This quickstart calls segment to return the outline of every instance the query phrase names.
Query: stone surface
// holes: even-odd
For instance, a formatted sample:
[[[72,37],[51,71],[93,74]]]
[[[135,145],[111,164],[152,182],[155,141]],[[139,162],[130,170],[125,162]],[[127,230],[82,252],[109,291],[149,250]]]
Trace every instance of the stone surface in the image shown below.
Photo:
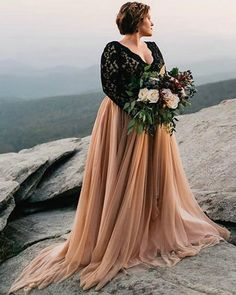
[[[212,191],[196,190],[192,189],[193,193],[202,209],[206,212],[211,219],[223,221],[228,221],[234,223],[236,223],[236,192],[230,192],[230,194],[226,191],[224,192]]]
[[[63,164],[56,168],[56,166],[50,173],[46,173],[44,177],[33,193],[28,200],[29,203],[33,203],[40,202],[51,199],[56,199],[60,198],[63,194],[67,194],[79,193],[80,188],[82,184],[83,175],[85,163],[86,158],[90,139],[90,135],[86,137],[82,138],[77,147],[77,152],[71,158],[66,160]]]
[[[58,161],[70,155],[76,151],[76,147],[78,143],[81,139],[77,138],[63,139],[37,145],[32,148],[28,149],[24,149],[16,153],[8,153],[0,154],[0,178],[2,179],[15,181],[19,183],[20,187],[14,196],[16,201],[19,202],[28,198],[31,194],[34,189],[39,182],[46,169],[51,166]]]
[[[0,236],[0,263],[10,257],[16,255],[24,249],[40,241],[51,239],[56,237],[63,236],[71,231],[72,225],[74,219],[75,213],[75,207],[71,207],[65,208],[43,212],[39,212],[18,218],[9,222],[3,231]]]
[[[19,184],[17,182],[13,181],[7,181],[0,179],[0,232],[3,230],[7,223],[8,218],[15,207],[15,201],[13,195],[18,188],[19,188]]]
[[[78,199],[83,175],[84,164],[88,146],[89,137],[82,138],[67,138],[37,145],[29,149],[24,149],[16,153],[8,153],[0,154],[0,232],[6,225],[9,217],[15,207],[23,212],[27,213],[41,210],[41,207],[27,207],[27,203],[40,202],[43,200],[49,200],[57,197],[57,199],[61,197],[68,198],[68,196],[75,195],[75,199]],[[75,159],[72,155],[76,155]]]
[[[203,109],[198,112],[179,116],[176,129],[177,131],[176,135],[182,160],[186,175],[198,201],[207,212],[210,217],[217,220],[236,222],[236,129],[236,99],[224,100],[220,104]]]

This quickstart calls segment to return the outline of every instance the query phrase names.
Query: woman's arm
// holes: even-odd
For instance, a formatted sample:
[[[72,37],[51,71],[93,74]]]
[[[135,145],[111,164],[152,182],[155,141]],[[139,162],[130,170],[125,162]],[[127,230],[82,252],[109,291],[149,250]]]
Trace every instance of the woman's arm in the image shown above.
[[[118,59],[119,59],[118,53],[114,43],[110,42],[105,46],[101,56],[100,70],[102,87],[105,94],[120,107],[123,109],[124,104],[125,104],[124,100],[120,95],[120,72]]]

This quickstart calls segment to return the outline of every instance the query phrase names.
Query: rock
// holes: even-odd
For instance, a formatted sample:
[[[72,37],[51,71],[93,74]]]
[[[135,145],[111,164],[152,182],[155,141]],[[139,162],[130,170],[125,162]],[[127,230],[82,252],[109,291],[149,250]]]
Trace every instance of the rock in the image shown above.
[[[20,184],[19,188],[17,192],[15,192],[14,196],[16,203],[18,203],[26,198],[27,194],[32,186],[34,184],[38,181],[46,169],[48,165],[48,157],[44,156],[34,157],[33,155],[31,158],[27,155],[18,155],[18,153],[8,153],[6,154],[0,154],[0,179],[7,181],[14,181]]]
[[[236,271],[234,262],[236,258],[236,247],[226,242],[222,242],[212,247],[203,248],[198,255],[185,258],[173,267],[152,267],[148,269],[141,265],[128,269],[126,275],[121,271],[107,284],[102,289],[97,292],[92,288],[84,292],[79,286],[80,280],[79,273],[75,273],[65,280],[59,283],[53,283],[47,287],[40,290],[40,295],[56,294],[60,295],[85,294],[107,294],[158,294],[171,295],[175,294],[188,295],[200,295],[204,294],[227,295],[231,295],[235,294]],[[46,240],[35,244],[29,247],[16,256],[9,259],[1,265],[0,274],[0,294],[6,294],[15,278],[20,274],[22,270],[37,254],[40,250],[53,243],[64,242],[61,238],[60,239]],[[30,294],[35,295],[39,294],[39,290],[35,289]],[[22,294],[22,289],[13,294]]]
[[[57,237],[63,236],[70,232],[72,227],[73,220],[75,215],[75,208],[74,207],[70,208],[66,208],[44,212],[40,212],[26,216],[23,216],[17,219],[13,220],[9,222],[0,236],[0,263],[10,257],[16,255],[24,249],[34,244],[47,239],[51,239]]]
[[[176,136],[185,172],[195,196],[197,200],[202,207],[212,219],[224,221],[236,222],[236,164],[236,99],[222,101],[217,105],[202,109],[195,113],[178,116],[179,120],[176,129]]]
[[[37,145],[33,148],[21,150],[17,153],[8,153],[0,154],[0,190],[1,194],[0,201],[0,231],[4,228],[10,215],[14,209],[16,205],[26,201],[33,193],[38,185],[41,183],[41,179],[48,180],[45,177],[45,173],[54,170],[56,165],[59,166],[66,159],[74,155],[78,149],[78,144],[82,147],[87,146],[86,139],[82,140],[79,138],[66,138],[47,143]],[[18,208],[24,208],[24,206],[18,206]],[[63,182],[60,186],[64,186]]]
[[[8,218],[15,207],[15,203],[13,195],[18,188],[19,188],[19,184],[17,182],[13,181],[7,181],[0,179],[0,232],[6,226]]]
[[[236,224],[234,223],[223,223],[223,225],[227,227],[230,231],[231,233],[231,237],[229,241],[227,242],[229,242],[236,246]]]
[[[232,192],[228,193],[227,190],[225,192],[217,191],[212,191],[196,190],[192,189],[193,193],[202,209],[205,211],[210,218],[214,220],[227,221],[231,222],[236,223],[236,211],[235,213],[236,205],[236,192]]]
[[[77,194],[79,195],[80,189],[82,184],[84,168],[88,149],[90,139],[90,135],[86,137],[82,138],[77,147],[77,152],[69,159],[64,163],[58,167],[53,167],[49,173],[45,173],[37,187],[34,192],[27,201],[29,203],[34,203],[52,199],[56,199],[60,198],[64,195]]]
[[[31,195],[33,190],[39,182],[42,176],[46,170],[55,163],[64,158],[72,154],[76,151],[76,147],[80,139],[78,138],[67,138],[37,145],[35,147],[28,149],[24,149],[16,153],[10,153],[0,154],[0,178],[7,180],[12,180],[17,182],[21,185],[19,189],[14,195],[16,203],[26,199]]]
[[[8,218],[13,210],[14,210],[15,206],[15,203],[14,198],[10,198],[6,204],[7,205],[6,208],[2,209],[0,215],[0,233],[2,229],[6,226]]]

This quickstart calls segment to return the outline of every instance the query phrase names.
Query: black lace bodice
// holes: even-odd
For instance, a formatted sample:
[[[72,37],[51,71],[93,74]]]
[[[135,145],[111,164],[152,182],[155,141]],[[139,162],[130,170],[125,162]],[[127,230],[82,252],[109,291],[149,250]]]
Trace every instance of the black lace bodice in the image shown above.
[[[101,60],[100,68],[102,87],[105,94],[119,106],[123,109],[124,104],[129,98],[125,91],[127,90],[127,86],[130,82],[132,75],[136,75],[141,76],[143,72],[145,66],[148,65],[140,56],[132,51],[127,47],[117,41],[112,41],[107,43],[102,53]],[[149,49],[151,50],[153,59],[150,70],[157,71],[159,72],[162,67],[165,63],[161,52],[155,42],[149,41],[145,41]]]

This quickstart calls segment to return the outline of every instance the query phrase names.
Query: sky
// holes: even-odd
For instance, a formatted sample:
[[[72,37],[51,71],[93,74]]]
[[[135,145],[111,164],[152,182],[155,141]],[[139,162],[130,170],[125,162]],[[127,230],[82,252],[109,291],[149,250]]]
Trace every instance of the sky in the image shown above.
[[[1,38],[0,55],[0,61],[10,59],[41,68],[62,65],[67,65],[81,67],[87,67],[99,63],[101,54],[106,43],[112,40],[121,40],[123,36],[119,33],[115,20],[120,6],[127,1],[109,0],[39,0],[0,0],[0,34]],[[183,62],[187,63],[220,58],[236,59],[236,0],[180,0],[176,1],[170,0],[155,0],[151,1],[140,1],[151,6],[151,15],[154,25],[152,37],[142,37],[143,40],[155,41],[161,50],[166,62],[172,63]]]

